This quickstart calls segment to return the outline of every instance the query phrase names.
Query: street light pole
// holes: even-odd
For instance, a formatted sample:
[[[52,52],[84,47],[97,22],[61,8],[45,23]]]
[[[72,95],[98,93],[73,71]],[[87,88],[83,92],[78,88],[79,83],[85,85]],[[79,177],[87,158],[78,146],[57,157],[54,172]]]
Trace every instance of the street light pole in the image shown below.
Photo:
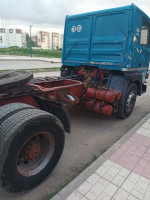
[[[31,27],[34,25],[30,25],[30,49],[31,59],[32,57],[32,49],[31,36]]]

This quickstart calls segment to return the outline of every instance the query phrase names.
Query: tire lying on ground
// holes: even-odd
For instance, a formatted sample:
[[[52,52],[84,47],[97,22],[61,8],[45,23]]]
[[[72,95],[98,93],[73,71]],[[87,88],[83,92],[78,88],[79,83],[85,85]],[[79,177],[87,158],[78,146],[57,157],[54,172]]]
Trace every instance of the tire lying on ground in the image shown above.
[[[64,131],[62,123],[54,116],[44,111],[36,109],[26,109],[13,114],[3,121],[0,126],[0,184],[8,190],[14,192],[18,192],[23,190],[27,190],[32,188],[41,182],[54,168],[58,162],[61,156],[64,146]]]
[[[22,111],[20,110],[30,109],[34,109],[36,108],[27,104],[21,103],[9,103],[11,104],[7,104],[5,105],[0,107],[0,124],[7,118],[14,114],[15,113]]]

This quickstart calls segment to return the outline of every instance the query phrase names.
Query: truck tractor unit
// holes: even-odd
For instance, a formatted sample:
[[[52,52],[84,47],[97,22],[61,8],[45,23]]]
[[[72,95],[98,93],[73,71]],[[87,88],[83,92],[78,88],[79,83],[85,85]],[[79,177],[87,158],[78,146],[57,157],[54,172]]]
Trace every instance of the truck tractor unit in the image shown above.
[[[62,154],[65,140],[65,132],[70,133],[71,129],[69,115],[67,109],[68,106],[72,106],[81,103],[91,110],[106,116],[110,116],[115,113],[121,119],[127,118],[132,113],[136,100],[137,95],[141,95],[146,92],[146,86],[145,82],[148,77],[150,50],[150,19],[146,14],[133,4],[132,5],[124,7],[105,10],[70,16],[66,16],[65,25],[63,47],[62,58],[61,77],[33,78],[32,73],[23,71],[10,71],[0,73],[0,184],[7,190],[14,192],[31,189],[41,182],[54,168],[57,164]]]

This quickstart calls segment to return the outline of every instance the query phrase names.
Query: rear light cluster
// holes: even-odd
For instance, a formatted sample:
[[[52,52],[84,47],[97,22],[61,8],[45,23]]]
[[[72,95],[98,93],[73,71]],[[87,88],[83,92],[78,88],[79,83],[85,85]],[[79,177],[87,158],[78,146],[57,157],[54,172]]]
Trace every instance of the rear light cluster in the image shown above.
[[[149,71],[147,71],[146,78],[147,80],[149,77]]]

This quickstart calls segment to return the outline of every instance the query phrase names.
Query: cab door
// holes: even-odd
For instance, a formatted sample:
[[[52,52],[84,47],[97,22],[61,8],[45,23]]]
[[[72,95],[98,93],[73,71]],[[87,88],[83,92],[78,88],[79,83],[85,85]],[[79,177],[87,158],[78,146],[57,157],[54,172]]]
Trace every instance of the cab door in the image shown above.
[[[148,21],[149,20],[146,20],[143,16],[142,20],[141,33],[140,42],[141,48],[140,59],[139,57],[140,61],[140,64],[142,68],[147,68],[149,66],[149,62],[150,48],[150,25]]]
[[[139,11],[135,12],[135,20],[134,35],[133,50],[131,64],[132,68],[142,73],[142,81],[144,84],[146,75],[149,65],[150,51],[150,24],[148,19],[139,12],[137,12]]]

